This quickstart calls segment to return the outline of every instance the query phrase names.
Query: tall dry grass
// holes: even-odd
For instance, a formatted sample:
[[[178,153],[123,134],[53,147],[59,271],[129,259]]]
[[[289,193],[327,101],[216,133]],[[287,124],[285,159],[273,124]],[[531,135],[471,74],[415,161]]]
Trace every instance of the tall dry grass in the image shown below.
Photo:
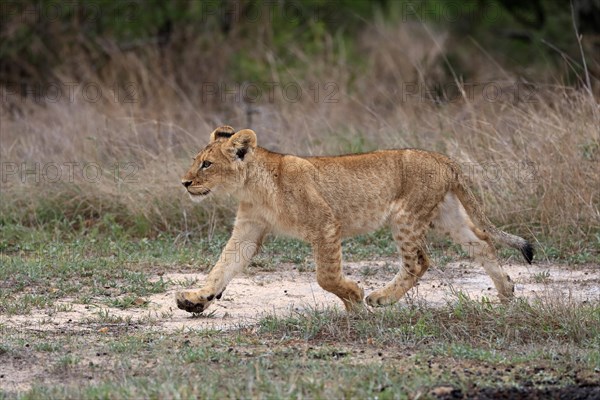
[[[220,124],[254,128],[262,145],[273,150],[301,154],[333,154],[397,147],[416,147],[443,152],[460,161],[492,220],[505,229],[575,253],[598,245],[600,238],[600,140],[599,136],[600,116],[597,100],[586,92],[557,84],[525,83],[475,46],[463,55],[471,60],[473,81],[464,82],[460,73],[452,69],[446,55],[453,44],[447,33],[416,24],[387,25],[377,22],[363,32],[355,49],[346,49],[343,42],[330,37],[317,58],[290,44],[289,52],[305,62],[302,70],[281,68],[281,62],[265,49],[253,48],[270,75],[269,80],[281,86],[292,81],[302,87],[303,98],[294,102],[280,90],[274,90],[272,102],[264,88],[262,100],[252,103],[230,94],[206,96],[206,83],[237,90],[221,73],[243,46],[217,42],[205,55],[190,50],[189,65],[172,65],[167,55],[151,47],[123,53],[115,47],[108,63],[98,70],[82,62],[75,78],[68,69],[56,71],[60,83],[76,82],[72,98],[53,102],[42,96],[38,102],[11,94],[2,106],[2,224],[44,226],[58,223],[76,230],[92,229],[110,219],[143,236],[166,231],[207,233],[230,221],[234,204],[228,199],[192,206],[178,182],[194,154],[207,142],[210,131]],[[35,163],[43,171],[51,164],[62,166],[61,180],[35,172]],[[102,168],[103,176],[92,179],[84,175],[83,167],[91,163]],[[91,102],[83,87],[90,82],[102,91],[103,97]],[[77,163],[72,178],[65,163]],[[121,84],[115,98],[113,82]],[[219,60],[208,68],[206,60]]]

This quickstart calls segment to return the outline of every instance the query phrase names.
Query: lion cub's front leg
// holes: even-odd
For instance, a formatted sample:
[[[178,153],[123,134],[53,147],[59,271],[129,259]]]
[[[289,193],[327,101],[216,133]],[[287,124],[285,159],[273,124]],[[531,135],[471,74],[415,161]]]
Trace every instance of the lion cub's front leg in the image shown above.
[[[238,213],[238,218],[231,237],[221,254],[220,258],[209,274],[204,285],[201,289],[181,291],[176,294],[177,307],[188,312],[199,313],[207,309],[212,302],[216,299],[220,299],[225,288],[232,278],[249,264],[252,258],[258,251],[266,232],[265,226],[256,221],[240,218]]]
[[[226,262],[221,262],[226,251],[221,254],[221,258],[214,267],[207,278],[205,285],[200,289],[180,291],[176,293],[176,302],[179,309],[194,313],[200,313],[207,309],[212,302],[221,298],[227,284],[231,278],[227,279],[227,276],[233,277],[237,273],[236,266]]]

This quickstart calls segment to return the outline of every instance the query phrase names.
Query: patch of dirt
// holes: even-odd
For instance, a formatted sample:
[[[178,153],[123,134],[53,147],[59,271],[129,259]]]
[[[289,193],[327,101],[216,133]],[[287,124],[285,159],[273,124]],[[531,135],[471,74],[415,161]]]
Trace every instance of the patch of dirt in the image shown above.
[[[195,286],[200,286],[207,274],[165,273],[162,278],[172,283],[169,290],[165,293],[145,297],[139,303],[147,303],[145,307],[122,309],[107,307],[99,298],[97,303],[84,305],[67,298],[58,301],[52,310],[37,310],[27,315],[0,315],[0,325],[27,330],[59,331],[66,330],[93,330],[108,334],[124,322],[145,325],[150,329],[172,331],[186,329],[231,329],[254,324],[268,314],[286,315],[292,311],[309,308],[342,307],[341,300],[317,286],[314,272],[299,272],[294,265],[289,264],[270,272],[251,270],[235,278],[228,286],[221,300],[216,302],[199,317],[178,309],[173,298],[178,290],[186,289],[186,282],[198,282]],[[571,267],[554,265],[512,265],[503,266],[516,284],[515,294],[519,297],[558,296],[582,302],[600,300],[600,266]],[[457,262],[442,268],[431,268],[419,282],[400,302],[424,301],[430,304],[443,304],[453,297],[453,291],[460,291],[473,298],[487,297],[496,302],[497,296],[491,280],[482,269],[472,264]],[[375,261],[371,262],[347,263],[343,266],[345,273],[364,287],[366,295],[391,280],[401,264],[390,261]],[[57,307],[67,311],[54,311]]]
[[[0,395],[3,390],[15,392],[26,390],[31,387],[31,383],[40,373],[43,369],[39,365],[31,364],[10,358],[7,357],[8,360],[2,360],[2,365],[0,368]]]

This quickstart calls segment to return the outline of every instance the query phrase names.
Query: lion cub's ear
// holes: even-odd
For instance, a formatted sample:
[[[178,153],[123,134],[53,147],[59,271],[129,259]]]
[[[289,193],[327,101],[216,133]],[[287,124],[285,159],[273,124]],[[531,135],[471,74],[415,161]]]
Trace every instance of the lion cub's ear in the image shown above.
[[[213,142],[217,140],[228,139],[234,135],[236,131],[230,126],[227,125],[216,128],[211,134],[210,137],[210,142]]]
[[[227,144],[231,147],[231,153],[238,159],[243,160],[247,153],[254,150],[257,145],[257,139],[256,135],[254,131],[250,129],[244,129],[232,135]]]

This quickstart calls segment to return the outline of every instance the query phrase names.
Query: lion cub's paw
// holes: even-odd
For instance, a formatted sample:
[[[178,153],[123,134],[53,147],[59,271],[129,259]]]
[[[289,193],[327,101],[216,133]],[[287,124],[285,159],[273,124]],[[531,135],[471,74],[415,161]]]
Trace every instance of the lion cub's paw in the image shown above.
[[[364,308],[364,304],[363,300],[364,296],[364,290],[356,283],[349,280],[350,289],[346,295],[342,300],[348,312],[356,312],[361,310]]]
[[[397,300],[396,298],[385,294],[380,291],[375,291],[366,297],[365,301],[368,305],[372,307],[376,307],[387,306],[395,303]]]
[[[216,299],[220,299],[222,295],[222,292],[216,295],[214,294],[210,294],[203,290],[190,290],[186,291],[176,292],[176,301],[178,308],[192,313],[200,313],[207,309],[210,304]]]
[[[505,304],[510,303],[514,299],[515,291],[515,284],[508,275],[505,275],[503,280],[497,281],[494,282],[498,292],[498,296],[500,301]]]

